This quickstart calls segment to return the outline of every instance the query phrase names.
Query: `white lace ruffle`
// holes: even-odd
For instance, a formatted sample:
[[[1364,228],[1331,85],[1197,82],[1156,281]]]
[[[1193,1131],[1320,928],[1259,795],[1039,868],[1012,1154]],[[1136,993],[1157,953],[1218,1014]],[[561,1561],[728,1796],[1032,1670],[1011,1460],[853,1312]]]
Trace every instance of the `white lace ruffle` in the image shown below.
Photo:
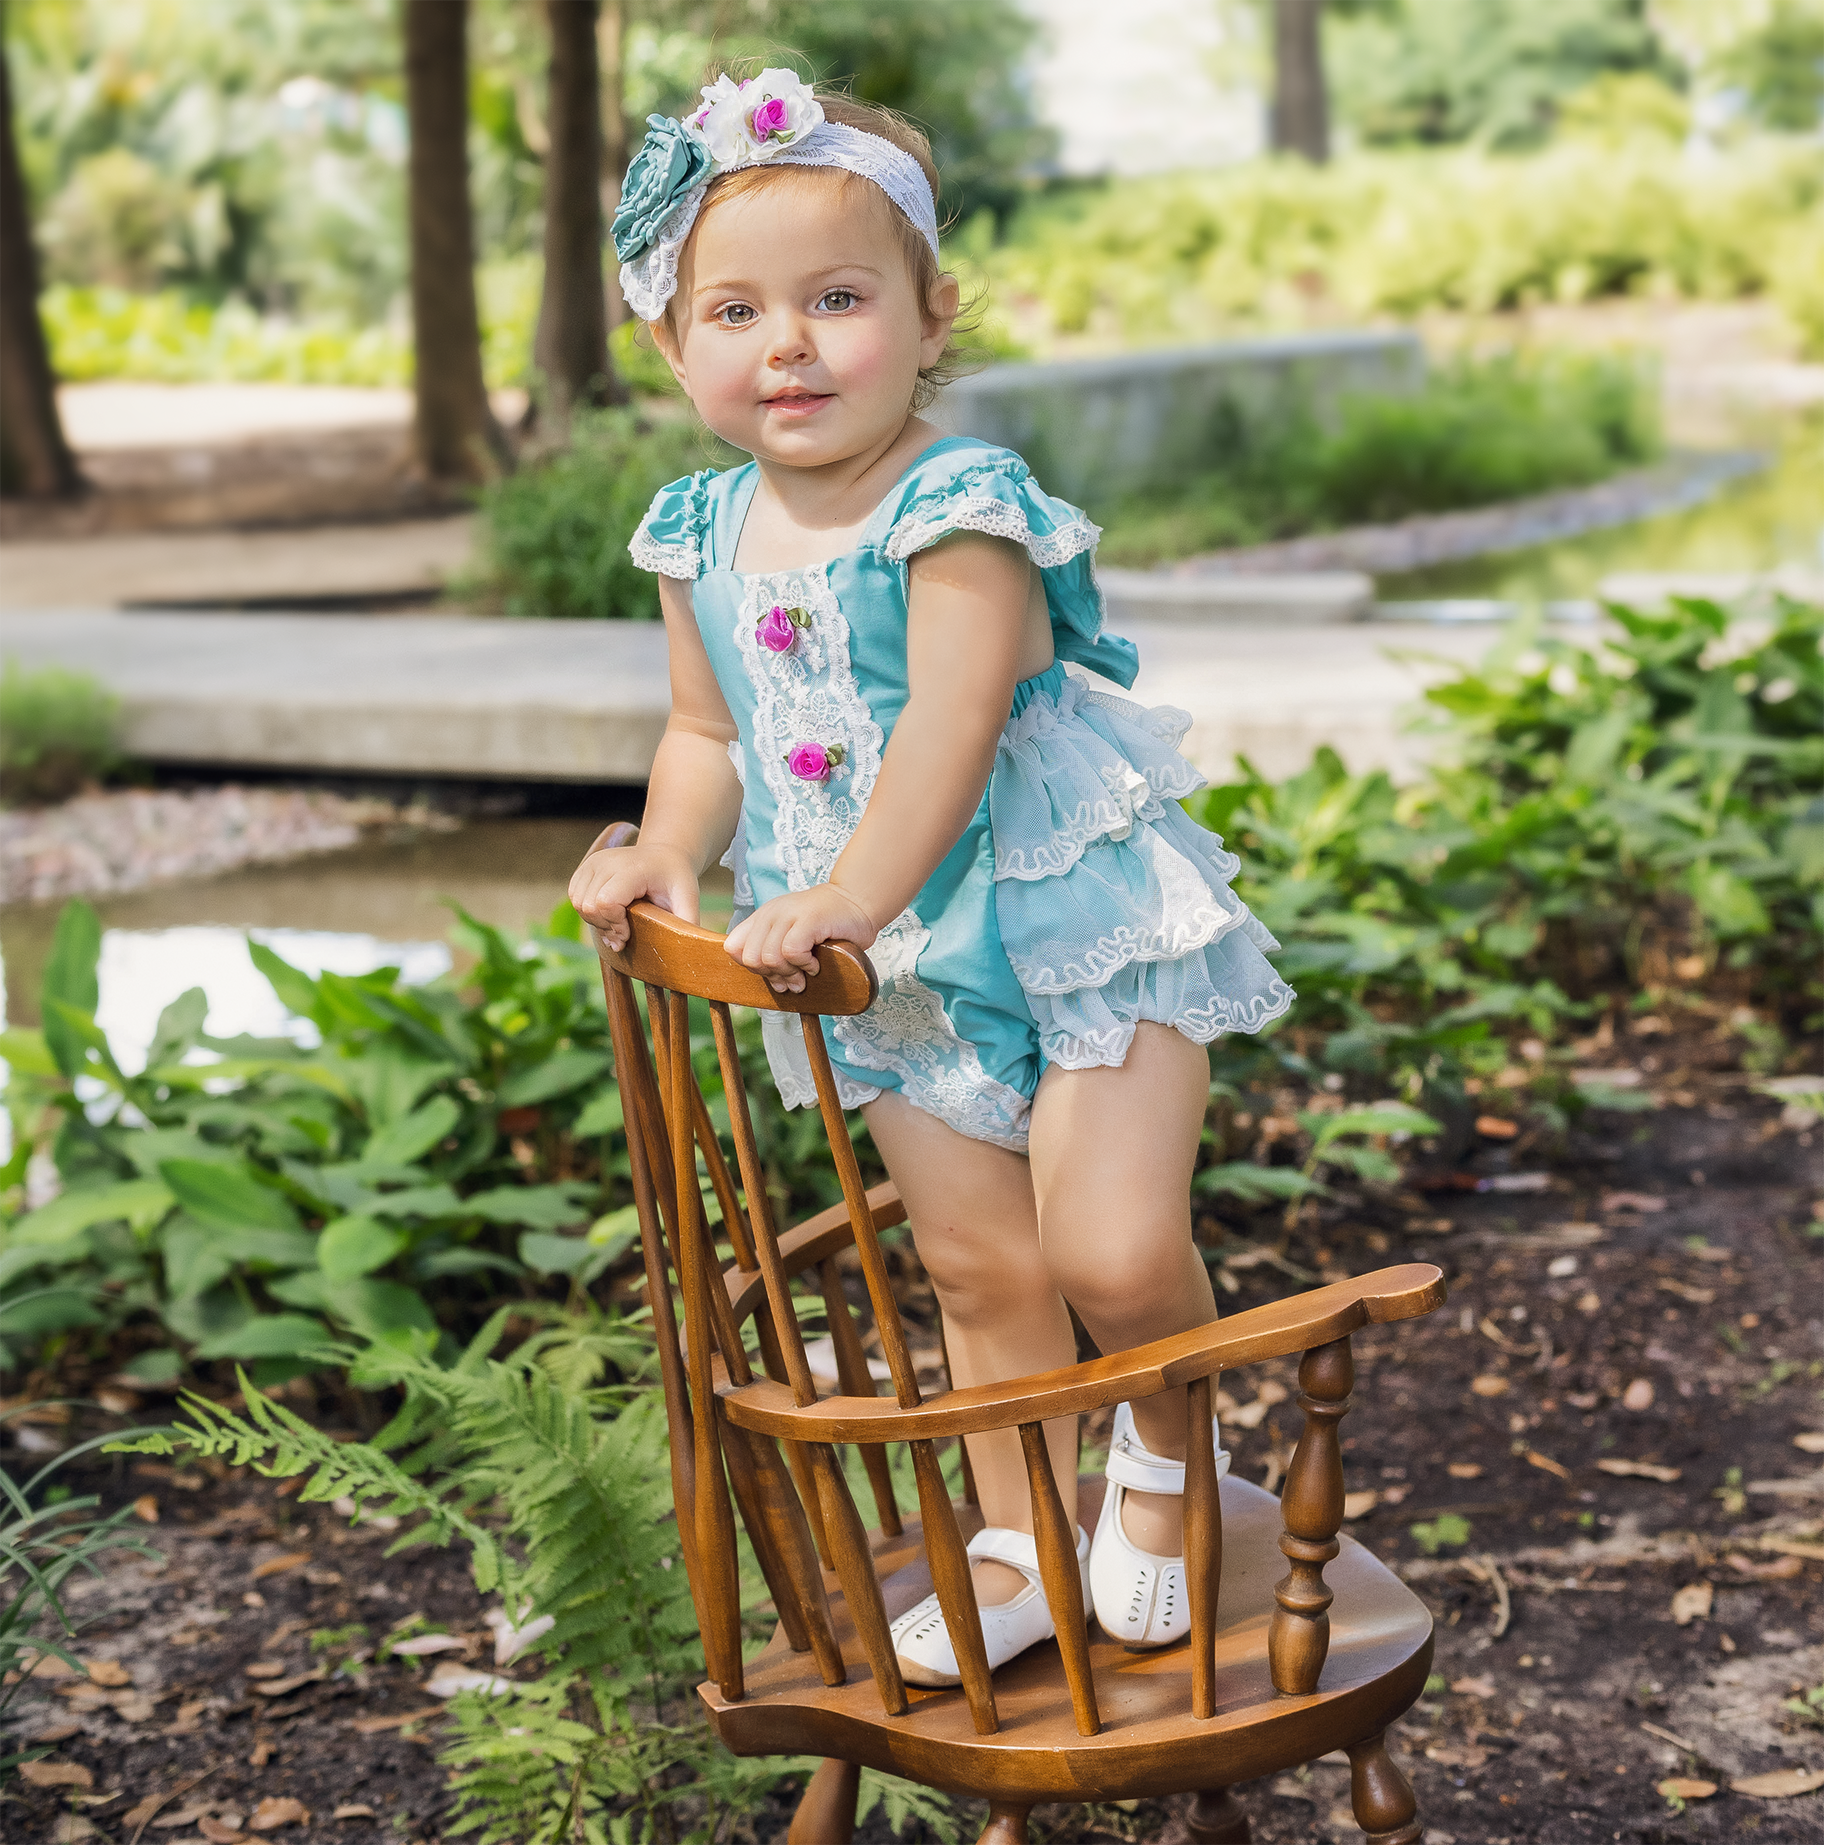
[[[734,915],[731,919],[731,929],[755,908],[747,861],[746,820],[745,806],[737,819],[729,848],[718,862],[721,866],[730,870],[733,878],[733,903]],[[728,744],[727,751],[740,785],[745,793],[746,777],[743,745],[738,738]]]
[[[629,556],[637,567],[657,575],[684,580],[695,580],[701,573],[700,549],[694,545],[665,545],[653,540],[643,525],[637,530],[628,543]]]
[[[763,1046],[783,1106],[789,1110],[816,1106],[818,1097],[798,1015],[767,1011],[761,1014]],[[844,1109],[857,1108],[878,1098],[882,1089],[860,1083],[849,1077],[834,1060],[831,1066],[839,1100]]]
[[[965,495],[949,499],[927,512],[913,508],[891,530],[882,551],[889,561],[900,563],[953,532],[966,530],[1004,538],[1022,545],[1039,568],[1058,568],[1083,552],[1092,550],[1101,536],[1100,528],[1081,515],[1050,533],[1036,533],[1019,505],[989,496]]]

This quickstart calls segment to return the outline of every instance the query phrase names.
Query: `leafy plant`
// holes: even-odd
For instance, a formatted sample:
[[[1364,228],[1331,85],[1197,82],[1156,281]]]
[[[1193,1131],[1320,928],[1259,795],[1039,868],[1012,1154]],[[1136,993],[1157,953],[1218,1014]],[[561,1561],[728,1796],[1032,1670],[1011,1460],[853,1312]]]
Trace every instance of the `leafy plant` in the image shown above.
[[[1435,370],[1419,393],[1346,398],[1330,427],[1307,415],[1250,416],[1234,410],[1219,445],[1227,457],[1221,469],[1105,511],[1102,553],[1110,562],[1141,566],[1213,548],[1258,542],[1353,523],[1482,504],[1559,487],[1586,484],[1657,455],[1659,439],[1653,382],[1638,364],[1612,356],[1556,357],[1511,353],[1484,359],[1460,359]]]
[[[157,1554],[144,1540],[121,1528],[133,1513],[130,1505],[105,1516],[95,1512],[100,1500],[94,1495],[56,1497],[57,1489],[42,1489],[48,1477],[106,1439],[96,1438],[63,1451],[22,1482],[0,1465],[0,1719],[26,1680],[30,1663],[25,1656],[52,1657],[79,1671],[82,1665],[71,1650],[78,1631],[63,1605],[61,1589],[77,1569],[99,1578],[102,1558],[126,1551],[148,1557]],[[0,1782],[19,1764],[46,1752],[42,1749],[0,1754]],[[19,1404],[0,1412],[0,1422],[19,1416],[25,1406]]]
[[[26,671],[10,658],[0,670],[0,799],[9,804],[41,804],[63,800],[118,768],[123,760],[118,741],[119,700],[90,675],[52,665]]]
[[[626,546],[658,487],[684,474],[724,463],[710,438],[682,420],[647,425],[628,412],[608,411],[576,420],[570,446],[489,485],[483,492],[477,562],[462,587],[464,593],[496,601],[506,614],[551,617],[657,619],[657,580],[630,560]]]
[[[1442,1513],[1430,1523],[1414,1523],[1409,1528],[1410,1534],[1427,1555],[1434,1556],[1441,1550],[1447,1548],[1460,1548],[1468,1543],[1472,1530],[1470,1522],[1458,1514]]]

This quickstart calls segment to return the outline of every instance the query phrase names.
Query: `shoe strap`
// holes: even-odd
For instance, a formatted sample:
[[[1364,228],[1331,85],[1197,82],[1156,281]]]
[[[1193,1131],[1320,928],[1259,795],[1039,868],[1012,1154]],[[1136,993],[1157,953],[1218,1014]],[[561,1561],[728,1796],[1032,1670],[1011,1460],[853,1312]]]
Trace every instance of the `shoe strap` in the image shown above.
[[[967,1553],[971,1560],[994,1560],[1015,1568],[1034,1584],[1042,1588],[1042,1574],[1034,1536],[1010,1528],[986,1526],[968,1542]],[[1082,1527],[1076,1528],[1078,1562],[1086,1555],[1088,1541]]]
[[[1138,1435],[1129,1403],[1117,1407],[1113,1436],[1105,1475],[1114,1484],[1127,1488],[1166,1495],[1182,1495],[1185,1489],[1186,1464],[1157,1456],[1147,1449]],[[1218,1421],[1212,1417],[1212,1439],[1216,1443],[1217,1477],[1227,1473],[1230,1456],[1221,1446]]]

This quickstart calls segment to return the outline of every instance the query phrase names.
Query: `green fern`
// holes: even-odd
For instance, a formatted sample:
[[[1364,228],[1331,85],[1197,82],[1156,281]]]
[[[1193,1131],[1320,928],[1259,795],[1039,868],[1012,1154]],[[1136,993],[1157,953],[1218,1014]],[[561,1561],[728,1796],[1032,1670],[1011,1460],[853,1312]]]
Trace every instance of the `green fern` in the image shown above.
[[[895,1835],[902,1836],[908,1824],[919,1824],[942,1845],[959,1845],[961,1816],[951,1798],[939,1791],[864,1767],[861,1775],[857,1814],[857,1827],[879,1807]]]

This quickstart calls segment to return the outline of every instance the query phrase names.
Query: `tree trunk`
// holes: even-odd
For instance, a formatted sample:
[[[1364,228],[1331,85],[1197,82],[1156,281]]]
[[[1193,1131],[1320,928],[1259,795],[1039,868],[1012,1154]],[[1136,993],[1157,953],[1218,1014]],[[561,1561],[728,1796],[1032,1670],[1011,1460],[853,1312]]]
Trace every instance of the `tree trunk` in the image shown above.
[[[607,325],[603,270],[601,175],[603,156],[602,109],[597,51],[597,0],[546,0],[551,42],[547,110],[550,145],[545,164],[544,282],[534,356],[554,430],[561,433],[574,406],[626,402],[626,391],[612,371],[606,344]]]
[[[0,494],[32,498],[73,497],[85,486],[62,429],[46,340],[38,310],[39,276],[28,203],[15,140],[8,66],[0,49]]]
[[[1323,0],[1274,0],[1275,88],[1272,112],[1272,143],[1275,150],[1300,154],[1315,163],[1322,164],[1329,158],[1328,103],[1321,42]]]
[[[510,466],[510,452],[489,406],[482,374],[467,160],[468,100],[466,33],[469,0],[404,0],[407,96],[410,125],[411,290],[415,340],[415,435],[420,466],[434,480],[471,481],[486,478],[492,464]]]
[[[630,155],[630,136],[625,110],[624,59],[625,8],[622,0],[602,0],[597,33],[601,78],[602,138],[601,200],[604,226],[611,224],[619,203],[622,181]],[[607,321],[611,329],[629,317],[630,311],[615,280],[610,280],[606,288]]]

